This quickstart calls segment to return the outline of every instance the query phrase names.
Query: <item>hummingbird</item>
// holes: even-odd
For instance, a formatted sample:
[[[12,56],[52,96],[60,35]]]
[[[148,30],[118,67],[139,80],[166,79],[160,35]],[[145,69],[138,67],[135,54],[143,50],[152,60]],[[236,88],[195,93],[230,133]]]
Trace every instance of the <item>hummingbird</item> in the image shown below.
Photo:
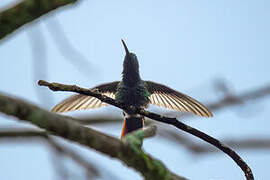
[[[150,81],[146,81],[141,79],[139,71],[139,63],[137,57],[134,53],[130,52],[124,40],[121,40],[124,47],[126,53],[123,64],[122,79],[121,81],[114,81],[109,83],[105,83],[91,88],[92,90],[96,90],[101,93],[109,97],[114,99],[118,102],[128,106],[133,106],[146,109],[150,104],[159,106],[174,110],[188,112],[203,117],[212,117],[212,113],[203,105],[194,99],[189,96],[175,90],[165,85]],[[64,100],[55,106],[52,110],[54,112],[64,112],[78,110],[84,110],[102,107],[108,105],[95,97],[78,94],[80,95],[74,95]],[[123,127],[121,135],[121,138],[125,137],[125,135],[133,131],[143,127],[144,123],[144,117],[139,114],[134,114],[127,112],[123,111],[124,118]]]

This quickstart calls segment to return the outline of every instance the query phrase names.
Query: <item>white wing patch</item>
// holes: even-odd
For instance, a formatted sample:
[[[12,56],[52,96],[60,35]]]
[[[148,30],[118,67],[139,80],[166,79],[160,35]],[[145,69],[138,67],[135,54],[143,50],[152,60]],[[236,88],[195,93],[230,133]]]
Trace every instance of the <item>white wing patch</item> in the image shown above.
[[[107,106],[108,104],[105,103],[96,98],[91,96],[79,95],[74,95],[63,101],[57,105],[51,110],[54,112],[64,112],[78,110],[84,110],[96,108]],[[113,93],[107,92],[109,93],[102,93],[105,95],[109,97],[114,99],[115,97],[114,93]]]
[[[175,110],[188,112],[193,113],[197,115],[207,117],[211,117],[212,115],[209,111],[209,110],[192,98],[188,96],[182,96],[180,97],[174,94],[170,94],[157,91],[154,92],[154,93],[150,95],[149,99],[151,104],[164,107],[170,109]]]

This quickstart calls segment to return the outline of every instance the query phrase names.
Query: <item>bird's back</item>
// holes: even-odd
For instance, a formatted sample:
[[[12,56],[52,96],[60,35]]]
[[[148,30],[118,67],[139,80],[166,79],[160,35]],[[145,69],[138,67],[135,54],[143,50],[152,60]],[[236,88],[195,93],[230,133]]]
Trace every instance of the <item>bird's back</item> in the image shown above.
[[[136,85],[131,87],[126,85],[122,82],[120,83],[117,91],[115,97],[116,101],[117,101],[126,105],[129,106],[141,107],[142,108],[147,107],[147,106],[149,102],[149,95],[150,95],[143,81],[139,81],[141,82],[136,83]],[[123,112],[124,118],[124,123],[121,138],[123,138],[126,134],[143,127],[144,121],[144,117],[138,114],[130,114],[126,112]]]
[[[115,99],[120,102],[126,105],[140,107],[146,107],[149,102],[148,96],[150,95],[142,80],[135,85],[136,86],[130,87],[126,85],[122,82],[119,85],[118,89],[116,93]]]

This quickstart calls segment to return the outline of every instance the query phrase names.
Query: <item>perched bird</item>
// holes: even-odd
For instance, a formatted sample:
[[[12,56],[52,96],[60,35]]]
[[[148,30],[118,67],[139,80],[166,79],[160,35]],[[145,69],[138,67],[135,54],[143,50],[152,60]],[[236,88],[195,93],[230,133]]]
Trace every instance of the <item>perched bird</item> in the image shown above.
[[[212,117],[212,113],[204,106],[194,99],[184,94],[174,90],[164,85],[157,83],[149,81],[145,81],[140,78],[139,69],[139,64],[136,56],[134,53],[130,53],[124,41],[122,40],[123,45],[126,53],[123,64],[122,81],[116,81],[108,83],[102,84],[91,89],[94,89],[103,94],[115,99],[117,101],[126,105],[138,107],[143,108],[147,108],[149,104],[151,104],[175,110],[188,112],[193,113],[199,116],[206,117]],[[108,105],[96,98],[91,96],[79,95],[73,95],[55,106],[52,110],[54,112],[64,112],[78,110],[83,110],[101,107]],[[121,138],[125,136],[126,134],[143,127],[144,119],[143,115],[135,114],[128,114],[127,112],[123,112],[124,116],[124,122],[122,131]]]

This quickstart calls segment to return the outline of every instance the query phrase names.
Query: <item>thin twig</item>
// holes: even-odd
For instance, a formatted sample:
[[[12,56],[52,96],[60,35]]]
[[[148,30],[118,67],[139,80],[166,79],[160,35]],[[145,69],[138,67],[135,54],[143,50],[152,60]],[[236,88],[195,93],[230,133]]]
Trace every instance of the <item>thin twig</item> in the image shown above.
[[[46,86],[50,88],[51,90],[56,91],[67,91],[79,93],[81,94],[95,97],[104,102],[115,106],[127,112],[130,112],[136,114],[140,114],[154,120],[168,124],[170,124],[203,140],[211,144],[219,149],[225,153],[233,159],[240,168],[241,168],[245,175],[247,180],[252,180],[255,178],[254,177],[250,168],[236,152],[231,149],[227,146],[216,139],[198,130],[179,121],[175,118],[171,118],[162,116],[145,110],[140,108],[130,106],[130,107],[124,105],[117,102],[113,99],[99,93],[98,92],[83,88],[81,88],[75,85],[67,85],[56,83],[49,83],[45,81],[41,80],[37,83],[41,86]]]
[[[215,111],[225,107],[242,104],[243,102],[260,98],[270,95],[270,85],[269,85],[253,90],[242,93],[240,95],[226,96],[221,100],[218,101],[214,103],[209,104],[206,106],[213,111]]]
[[[36,22],[35,26],[31,26],[27,32],[27,36],[28,35],[31,48],[32,55],[32,59],[33,81],[35,82],[39,79],[47,78],[48,76],[48,66],[47,51],[46,40],[40,26],[40,23]],[[52,105],[53,103],[53,97],[47,92],[44,91],[39,89],[35,86],[34,85],[35,91],[35,92],[39,100],[44,106],[44,107],[48,107]]]
[[[93,75],[97,75],[98,73],[95,69],[94,67],[84,55],[75,48],[69,40],[67,36],[56,17],[50,17],[47,22],[47,28],[52,37],[53,40],[59,51],[64,58],[64,60],[69,61],[78,71],[80,73],[84,75],[89,78],[90,77],[94,78],[93,77]]]
[[[61,145],[56,141],[53,139],[49,137],[48,136],[48,140],[51,146],[55,149],[61,153],[66,155],[70,157],[70,158],[76,162],[85,169],[85,174],[86,172],[87,176],[94,177],[92,176],[96,177],[100,176],[100,174],[98,170],[97,170],[93,164],[91,164],[78,154],[74,151],[70,149],[65,146]]]
[[[118,116],[113,117],[112,115],[106,115],[108,116],[103,116],[87,117],[78,117],[78,119],[74,120],[81,124],[86,124],[84,125],[93,124],[99,124],[116,123],[121,123],[123,122],[123,118],[117,117]]]

